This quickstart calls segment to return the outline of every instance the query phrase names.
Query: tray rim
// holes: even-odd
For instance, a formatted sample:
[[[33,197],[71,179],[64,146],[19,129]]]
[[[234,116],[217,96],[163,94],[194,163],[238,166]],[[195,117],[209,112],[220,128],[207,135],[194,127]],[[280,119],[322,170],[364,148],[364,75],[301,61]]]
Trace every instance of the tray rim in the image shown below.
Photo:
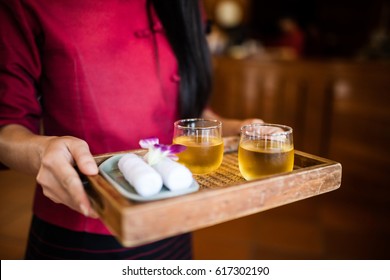
[[[105,198],[105,208],[101,207],[100,201],[93,201],[97,198],[90,197],[93,207],[101,216],[106,225],[124,246],[136,246],[178,234],[203,228],[277,207],[314,196],[338,189],[341,184],[341,164],[335,161],[301,151],[295,150],[294,155],[305,158],[309,158],[313,165],[298,168],[290,172],[282,173],[256,180],[238,182],[227,187],[215,188],[201,188],[199,191],[182,196],[174,197],[168,199],[146,202],[138,202],[132,201],[121,195],[102,175],[86,176],[89,182],[98,194],[98,199]],[[230,215],[215,212],[213,217],[200,217],[201,221],[196,220],[194,225],[185,220],[182,221],[183,225],[173,228],[177,225],[166,226],[172,221],[163,220],[162,229],[155,227],[154,231],[161,231],[165,234],[160,235],[147,229],[152,228],[156,225],[143,224],[136,215],[142,215],[147,220],[155,219],[156,213],[170,213],[177,209],[187,208],[185,215],[194,215],[188,207],[202,205],[206,208],[205,201],[225,204],[239,201],[238,194],[248,196],[253,194],[257,197],[251,200],[250,205],[234,212],[229,209]],[[131,150],[97,155],[94,160],[99,164],[113,155],[130,152],[142,154],[146,151],[142,149]],[[317,186],[301,187],[288,183],[295,180],[305,185],[306,180],[313,181],[317,184],[318,179],[322,179],[326,177],[327,184]],[[140,233],[133,233],[134,226],[140,227]],[[271,191],[278,193],[283,198],[277,197]],[[197,209],[198,212],[206,213],[204,209]],[[274,190],[269,190],[270,185],[274,185]],[[282,185],[287,183],[289,186]],[[182,218],[178,216],[174,218]]]

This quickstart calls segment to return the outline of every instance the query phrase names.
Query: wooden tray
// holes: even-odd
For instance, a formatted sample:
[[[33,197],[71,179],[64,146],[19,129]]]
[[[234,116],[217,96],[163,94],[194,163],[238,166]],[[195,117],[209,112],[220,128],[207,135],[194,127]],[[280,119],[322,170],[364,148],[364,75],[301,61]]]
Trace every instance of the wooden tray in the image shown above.
[[[212,174],[194,176],[200,186],[200,190],[195,193],[168,199],[149,202],[135,202],[125,198],[100,175],[87,177],[89,184],[87,191],[94,208],[100,215],[106,225],[124,246],[135,246],[203,228],[304,199],[337,189],[341,183],[341,164],[333,161],[298,151],[295,151],[295,165],[293,171],[254,181],[247,181],[240,175],[237,159],[237,138],[225,138],[225,157],[220,168]],[[106,154],[94,157],[98,165],[114,154]],[[132,152],[143,153],[142,149]]]

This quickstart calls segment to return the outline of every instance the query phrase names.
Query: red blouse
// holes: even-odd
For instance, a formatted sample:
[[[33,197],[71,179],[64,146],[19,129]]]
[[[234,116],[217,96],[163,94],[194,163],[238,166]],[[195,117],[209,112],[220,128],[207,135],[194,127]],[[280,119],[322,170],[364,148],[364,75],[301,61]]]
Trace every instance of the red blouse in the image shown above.
[[[152,137],[159,137],[161,143],[172,143],[173,122],[178,118],[178,66],[161,24],[156,15],[152,13],[152,24],[153,28],[149,28],[146,6],[146,0],[111,1],[89,0],[1,0],[0,5],[0,126],[8,124],[21,124],[37,134],[42,119],[45,135],[71,135],[86,140],[93,154],[111,152],[139,148],[138,141],[143,138]],[[61,204],[56,204],[44,196],[40,187],[37,187],[34,205],[34,212],[38,217],[56,225],[75,230],[106,234],[110,233],[100,220],[89,219]]]

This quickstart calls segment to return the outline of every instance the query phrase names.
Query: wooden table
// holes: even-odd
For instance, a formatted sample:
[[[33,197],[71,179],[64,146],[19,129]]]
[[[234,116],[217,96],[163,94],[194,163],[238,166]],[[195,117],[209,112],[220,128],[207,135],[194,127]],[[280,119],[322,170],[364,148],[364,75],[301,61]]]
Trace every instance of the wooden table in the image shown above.
[[[125,198],[100,175],[88,176],[89,186],[87,190],[94,208],[100,215],[106,225],[124,246],[136,246],[179,234],[196,230],[266,210],[328,192],[339,188],[341,183],[341,164],[333,161],[298,151],[295,151],[294,171],[252,181],[247,181],[240,175],[237,158],[237,138],[225,138],[225,153],[222,165],[216,172],[206,175],[201,175],[194,176],[200,186],[200,190],[194,193],[183,196],[150,202],[135,202]],[[94,157],[99,165],[113,154],[107,154]],[[143,153],[137,149],[136,153]]]

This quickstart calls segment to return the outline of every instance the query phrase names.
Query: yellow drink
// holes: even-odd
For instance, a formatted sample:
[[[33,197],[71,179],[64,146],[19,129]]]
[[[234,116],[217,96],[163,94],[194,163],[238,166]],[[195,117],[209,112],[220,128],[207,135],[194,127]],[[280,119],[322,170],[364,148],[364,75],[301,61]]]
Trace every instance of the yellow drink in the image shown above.
[[[269,140],[248,140],[240,143],[238,154],[239,168],[241,173],[246,180],[251,180],[274,174],[291,171],[293,170],[294,160],[294,152],[293,145],[289,143],[274,142]]]
[[[172,141],[176,144],[183,145],[187,147],[184,151],[178,154],[179,162],[189,168],[193,174],[204,174],[209,173],[217,169],[221,165],[223,158],[223,153],[224,149],[223,144],[223,140],[220,138],[214,137],[188,136],[179,136]]]

